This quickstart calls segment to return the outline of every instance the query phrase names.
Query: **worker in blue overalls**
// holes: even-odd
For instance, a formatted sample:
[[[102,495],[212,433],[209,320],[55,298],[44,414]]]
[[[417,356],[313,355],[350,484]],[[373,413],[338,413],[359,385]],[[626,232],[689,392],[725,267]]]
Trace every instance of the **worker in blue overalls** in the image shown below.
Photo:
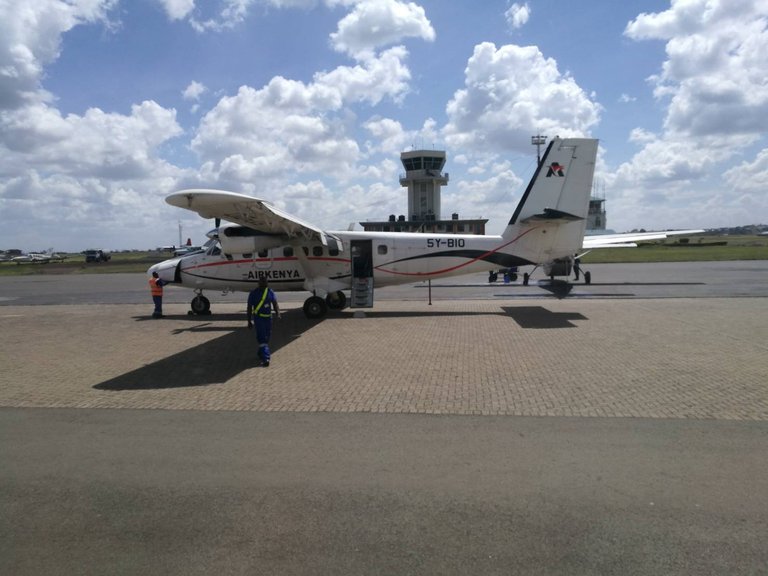
[[[249,293],[247,308],[247,320],[249,329],[255,326],[255,330],[259,348],[260,366],[269,366],[271,356],[269,345],[272,329],[272,312],[273,308],[277,317],[280,317],[279,307],[275,294],[268,286],[267,277],[260,277],[258,287]]]

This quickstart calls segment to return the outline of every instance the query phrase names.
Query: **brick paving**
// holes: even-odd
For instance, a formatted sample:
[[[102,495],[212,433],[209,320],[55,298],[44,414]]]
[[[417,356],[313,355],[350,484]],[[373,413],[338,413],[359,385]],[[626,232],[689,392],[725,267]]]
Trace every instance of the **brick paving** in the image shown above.
[[[255,336],[246,329],[241,305],[221,304],[210,318],[187,316],[187,305],[166,305],[167,319],[152,321],[148,305],[52,306],[5,306],[0,309],[0,406],[321,412],[342,412],[768,420],[768,323],[764,322],[765,299],[700,299],[641,300],[441,301],[429,306],[422,302],[381,301],[362,318],[354,318],[351,311],[333,314],[320,322],[306,321],[297,303],[285,302],[286,313],[275,324],[272,367],[256,368]]]

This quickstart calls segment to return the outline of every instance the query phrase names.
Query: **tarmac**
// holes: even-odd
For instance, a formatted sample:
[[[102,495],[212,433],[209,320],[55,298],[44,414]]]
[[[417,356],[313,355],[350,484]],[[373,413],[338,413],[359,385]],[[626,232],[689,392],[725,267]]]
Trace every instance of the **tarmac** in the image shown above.
[[[395,289],[359,318],[350,310],[332,313],[320,322],[304,319],[299,298],[282,298],[283,317],[275,322],[270,368],[257,367],[254,334],[246,329],[242,295],[216,299],[213,316],[188,316],[187,305],[172,292],[163,319],[153,321],[145,281],[104,303],[103,287],[125,278],[0,279],[0,559],[0,574],[666,574],[763,574],[768,564],[768,342],[766,264],[732,263],[708,269],[706,277],[680,275],[663,286],[629,286],[609,278],[612,268],[602,268],[605,285],[574,289],[575,298],[559,299],[475,283],[435,286],[433,303],[426,303],[424,286]],[[647,284],[648,269],[632,271]],[[739,297],[727,297],[729,281]],[[76,296],[84,285],[94,293]]]
[[[380,302],[361,319],[347,311],[309,323],[295,303],[284,304],[283,318],[275,321],[272,365],[267,369],[258,367],[254,334],[246,329],[242,305],[220,304],[214,317],[187,316],[185,305],[166,305],[166,318],[152,321],[145,305],[2,307],[0,314],[4,336],[3,370],[0,379],[0,406],[13,407],[320,412],[342,412],[538,416],[693,418],[765,421],[768,417],[768,325],[752,299],[692,299],[625,301],[570,301],[566,299],[539,303],[507,301],[439,301],[428,307],[422,302]]]

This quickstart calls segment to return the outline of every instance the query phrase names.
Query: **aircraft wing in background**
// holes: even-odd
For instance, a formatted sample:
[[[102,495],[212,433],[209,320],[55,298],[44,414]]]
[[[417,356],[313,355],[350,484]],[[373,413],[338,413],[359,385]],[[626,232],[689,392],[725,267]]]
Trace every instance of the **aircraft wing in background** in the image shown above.
[[[589,250],[601,248],[622,247],[636,247],[639,241],[662,240],[673,235],[687,235],[705,232],[702,230],[677,230],[675,231],[666,231],[633,233],[586,235],[583,239],[583,250]]]

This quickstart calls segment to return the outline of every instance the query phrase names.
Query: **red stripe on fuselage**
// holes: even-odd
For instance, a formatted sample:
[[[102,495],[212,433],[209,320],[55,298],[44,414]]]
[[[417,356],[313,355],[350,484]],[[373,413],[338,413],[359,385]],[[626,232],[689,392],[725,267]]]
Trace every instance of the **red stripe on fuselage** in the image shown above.
[[[421,277],[445,274],[465,267],[485,258],[490,255],[498,252],[510,245],[529,233],[540,227],[536,226],[520,234],[508,242],[492,250],[487,251],[479,256],[468,261],[445,269],[429,272],[400,272],[383,268],[379,266],[374,269],[393,275]]]
[[[212,267],[240,264],[249,264],[271,262],[298,262],[300,258],[294,257],[282,257],[271,259],[267,258],[234,260],[221,260],[187,267],[181,269],[184,271],[200,269]],[[338,262],[350,264],[350,260],[346,259],[336,258],[308,257],[308,260],[314,261],[327,262]]]

